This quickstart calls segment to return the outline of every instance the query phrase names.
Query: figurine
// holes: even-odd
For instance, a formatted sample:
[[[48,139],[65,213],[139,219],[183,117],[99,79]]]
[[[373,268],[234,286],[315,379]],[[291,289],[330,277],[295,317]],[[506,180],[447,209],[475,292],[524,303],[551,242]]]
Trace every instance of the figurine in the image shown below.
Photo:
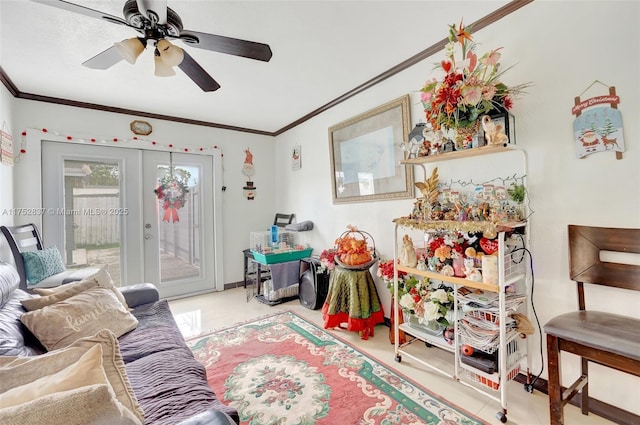
[[[418,152],[419,157],[422,157],[429,156],[429,155],[431,151],[431,145],[430,141],[426,140],[424,140],[420,149],[419,154]]]
[[[415,202],[414,201],[414,206],[412,212],[410,216],[411,219],[419,220],[422,218],[423,212],[422,214],[423,206],[423,198],[417,198]]]
[[[482,277],[481,273],[475,266],[475,259],[468,257],[464,259],[464,271],[466,279],[478,282],[482,282]]]
[[[463,202],[456,202],[455,204],[456,210],[458,217],[458,221],[465,221],[469,220],[469,213],[471,209],[472,208],[468,206]]]
[[[417,263],[418,263],[417,258],[412,240],[409,236],[405,234],[403,238],[402,247],[400,257],[400,264],[404,266],[411,267],[416,267]]]
[[[448,264],[447,264],[443,266],[440,272],[442,275],[450,277],[454,276],[454,270],[452,266]]]
[[[424,271],[428,270],[428,268],[427,264],[426,264],[424,259],[421,258],[418,262],[418,263],[416,267],[419,270]]]
[[[487,145],[506,146],[508,139],[504,131],[504,127],[502,125],[494,123],[489,115],[484,115],[482,118],[482,126],[485,133],[485,137]]]

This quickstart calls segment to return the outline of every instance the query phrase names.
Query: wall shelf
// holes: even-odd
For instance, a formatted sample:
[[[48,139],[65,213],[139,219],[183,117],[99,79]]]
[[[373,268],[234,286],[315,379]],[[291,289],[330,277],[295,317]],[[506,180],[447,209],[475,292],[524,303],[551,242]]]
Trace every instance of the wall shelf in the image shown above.
[[[516,151],[517,150],[522,150],[514,145],[507,145],[506,147],[500,146],[486,146],[451,152],[415,158],[407,159],[400,161],[401,164],[414,165],[444,161],[455,160],[459,159],[506,152]]]

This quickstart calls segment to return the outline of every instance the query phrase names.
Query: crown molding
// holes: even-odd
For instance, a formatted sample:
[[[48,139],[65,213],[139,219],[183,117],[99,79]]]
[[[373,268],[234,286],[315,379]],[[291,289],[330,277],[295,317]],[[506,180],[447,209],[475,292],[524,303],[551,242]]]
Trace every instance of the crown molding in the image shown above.
[[[227,130],[276,137],[297,126],[370,88],[418,63],[444,49],[448,40],[445,38],[430,46],[424,50],[356,87],[274,132],[248,128],[232,126],[219,123],[146,112],[73,100],[21,92],[15,85],[0,66],[0,80],[15,98],[38,101],[62,105],[142,117]],[[533,2],[535,0],[514,0],[471,24],[475,32],[484,28],[523,7]]]

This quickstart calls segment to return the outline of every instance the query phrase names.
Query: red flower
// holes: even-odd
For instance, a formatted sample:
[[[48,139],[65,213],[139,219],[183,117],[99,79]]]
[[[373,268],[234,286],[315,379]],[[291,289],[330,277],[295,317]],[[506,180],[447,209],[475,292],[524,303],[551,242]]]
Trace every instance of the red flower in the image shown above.
[[[394,267],[393,260],[386,260],[388,261],[383,261],[379,263],[377,275],[382,278],[386,280],[392,280],[394,277]],[[398,271],[398,278],[402,278],[408,274],[402,271]],[[399,258],[397,262],[399,265]]]
[[[512,108],[513,106],[513,101],[511,97],[507,96],[506,95],[503,99],[504,107],[508,110]]]

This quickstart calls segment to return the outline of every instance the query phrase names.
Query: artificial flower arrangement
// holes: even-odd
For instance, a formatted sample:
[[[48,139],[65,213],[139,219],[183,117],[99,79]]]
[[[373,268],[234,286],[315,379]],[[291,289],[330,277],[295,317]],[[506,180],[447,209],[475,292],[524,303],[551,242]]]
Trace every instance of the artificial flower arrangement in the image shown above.
[[[378,265],[377,276],[382,279],[386,282],[390,282],[392,285],[394,278],[394,263],[392,259],[388,260],[381,260]],[[402,271],[398,271],[398,279],[403,280],[407,273]],[[391,290],[393,293],[393,289],[391,286]],[[397,262],[399,265],[399,258]]]
[[[404,313],[415,315],[420,323],[436,322],[443,327],[449,326],[449,322],[446,318],[447,314],[453,307],[454,298],[452,293],[453,289],[447,285],[441,284],[435,288],[428,278],[425,277],[419,280],[414,276],[402,271],[398,271],[398,302]],[[392,295],[394,294],[394,265],[393,260],[384,260],[379,263],[377,276],[383,279],[387,283],[387,287]]]
[[[399,293],[399,305],[405,313],[413,314],[417,317],[419,322],[424,324],[436,322],[443,327],[450,326],[446,317],[448,312],[452,309],[454,304],[453,289],[443,283],[435,288],[427,277],[419,280],[413,276],[403,279],[403,283],[402,292],[398,287]]]
[[[448,43],[445,48],[446,56],[435,68],[443,70],[446,76],[439,80],[435,78],[429,79],[421,89],[421,100],[425,110],[426,118],[434,130],[450,130],[471,129],[466,137],[470,138],[479,129],[479,120],[483,115],[495,110],[507,111],[513,107],[513,98],[523,93],[528,84],[508,86],[502,82],[503,74],[510,68],[500,69],[501,47],[490,51],[479,57],[475,51],[477,46],[472,37],[470,30],[461,23],[457,29],[454,23],[449,26]],[[459,47],[461,55],[457,57]]]
[[[468,241],[461,232],[447,232],[433,235],[427,245],[426,259],[429,269],[439,272],[446,275],[453,276],[457,274],[454,268],[454,260],[464,258],[464,253],[468,246]]]
[[[319,259],[320,263],[320,267],[318,269],[318,273],[331,272],[335,267],[335,257],[338,251],[334,249],[324,249],[320,255]]]

